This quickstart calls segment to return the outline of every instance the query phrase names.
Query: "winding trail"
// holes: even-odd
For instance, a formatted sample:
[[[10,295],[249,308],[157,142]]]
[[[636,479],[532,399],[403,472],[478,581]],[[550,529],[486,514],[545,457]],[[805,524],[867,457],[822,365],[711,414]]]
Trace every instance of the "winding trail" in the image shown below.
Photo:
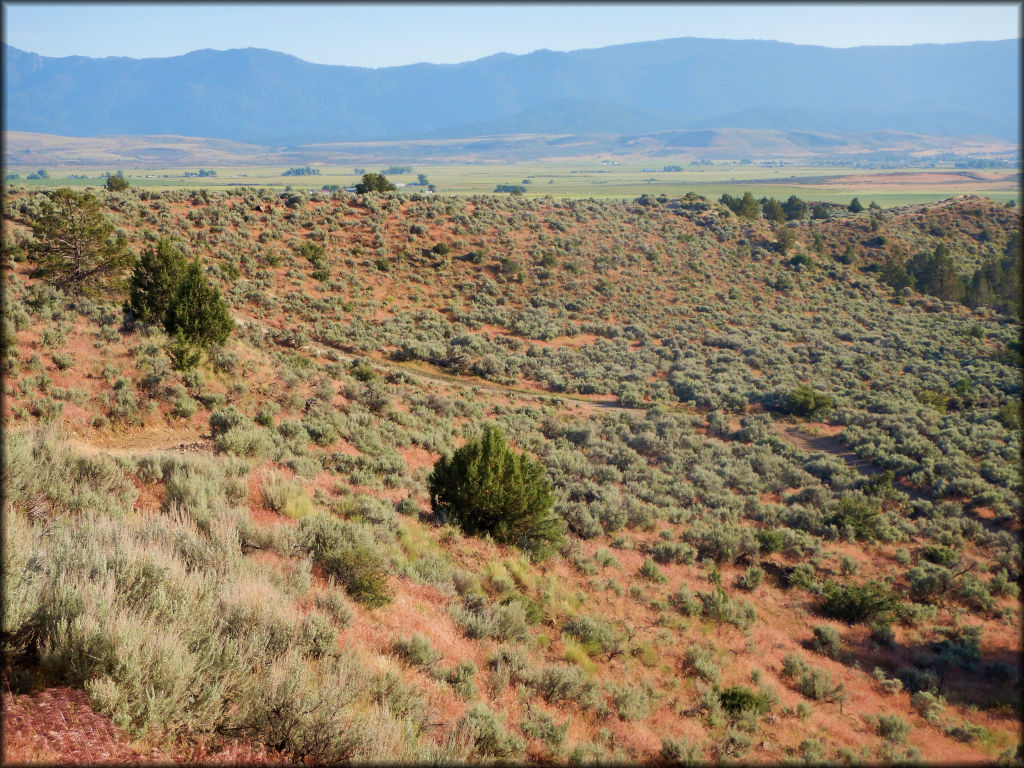
[[[599,395],[591,396],[554,392],[521,386],[505,385],[472,376],[445,373],[434,369],[424,369],[431,364],[421,361],[402,363],[390,360],[379,354],[358,354],[339,346],[310,340],[300,348],[312,350],[323,356],[339,356],[350,363],[360,359],[369,359],[378,368],[396,373],[401,373],[417,379],[464,388],[475,388],[505,394],[575,403],[611,412],[628,413],[645,413],[649,408],[642,406],[634,407],[624,406],[616,399],[601,399],[609,397]],[[269,327],[250,316],[236,312],[231,313],[237,324],[256,328],[265,334],[269,332]],[[658,403],[663,407],[680,410],[671,403]]]

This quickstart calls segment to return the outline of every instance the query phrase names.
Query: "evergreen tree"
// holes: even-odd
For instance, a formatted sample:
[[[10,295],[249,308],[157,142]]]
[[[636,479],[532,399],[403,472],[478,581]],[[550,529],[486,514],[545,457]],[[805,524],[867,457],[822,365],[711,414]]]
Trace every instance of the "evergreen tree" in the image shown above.
[[[774,223],[783,223],[786,219],[786,215],[781,203],[774,198],[764,198],[761,202],[762,210],[765,218]]]
[[[808,206],[806,202],[792,194],[782,206],[786,216],[787,220],[796,220],[806,218],[808,214]]]
[[[948,248],[944,243],[939,243],[932,253],[922,252],[913,259],[911,269],[916,282],[916,288],[923,293],[935,296],[947,301],[958,301],[962,299],[964,291],[963,281],[957,273]]]
[[[382,174],[372,173],[367,173],[362,176],[361,182],[356,185],[355,190],[358,194],[364,194],[368,192],[381,192],[394,191],[398,188]]]
[[[469,441],[450,457],[441,456],[428,478],[431,506],[437,514],[472,535],[490,534],[497,542],[515,544],[542,554],[561,539],[565,523],[551,511],[554,499],[551,486],[540,463],[510,449],[500,429],[488,423],[479,439]]]
[[[124,177],[122,172],[118,171],[115,175],[108,176],[104,185],[107,190],[117,192],[127,190],[130,186],[128,181]]]
[[[848,207],[848,210],[853,213],[858,213],[864,210],[864,207],[857,197],[854,197]]]
[[[187,266],[185,256],[171,244],[169,240],[161,238],[156,247],[150,247],[143,252],[133,271],[130,281],[130,292],[127,307],[138,320],[152,324],[162,322],[169,306],[177,291],[180,282]]]
[[[164,324],[168,334],[175,335],[179,333],[190,342],[205,346],[224,343],[233,329],[235,323],[230,316],[227,305],[221,297],[219,291],[206,277],[198,260],[193,260],[187,267],[165,315]]]
[[[760,207],[757,201],[749,191],[745,192],[740,201],[740,208],[738,213],[741,217],[753,220],[758,218],[760,211]]]
[[[73,293],[92,294],[123,288],[123,276],[136,257],[127,248],[127,241],[122,237],[114,237],[114,226],[104,215],[99,201],[90,192],[76,192],[68,188],[60,188],[48,194],[48,199],[42,202],[40,215],[32,222],[35,241],[30,247],[30,256],[36,265],[31,276],[47,280],[57,287]]]

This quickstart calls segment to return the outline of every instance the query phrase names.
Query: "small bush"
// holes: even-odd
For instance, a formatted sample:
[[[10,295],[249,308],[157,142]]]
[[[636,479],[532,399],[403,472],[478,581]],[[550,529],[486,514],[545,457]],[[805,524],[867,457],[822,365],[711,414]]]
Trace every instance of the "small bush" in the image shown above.
[[[938,725],[940,721],[940,716],[945,709],[945,701],[940,697],[926,691],[919,691],[911,696],[911,703],[914,708],[925,720],[934,725]]]
[[[308,496],[300,483],[286,479],[275,472],[270,472],[264,480],[262,490],[263,500],[268,508],[280,514],[293,519],[301,519],[314,512],[315,508],[312,499]]]
[[[429,639],[424,635],[417,632],[407,639],[397,639],[392,642],[392,648],[403,660],[415,666],[424,667],[433,667],[444,655],[434,649]]]
[[[670,765],[691,766],[701,765],[701,751],[698,747],[688,744],[682,740],[668,736],[662,738],[662,746],[659,754],[662,760]]]
[[[655,562],[652,558],[645,558],[645,559],[638,571],[639,575],[644,579],[658,583],[663,583],[668,580],[662,573]]]
[[[309,552],[327,575],[336,579],[353,599],[371,608],[387,604],[393,599],[387,585],[388,573],[386,561],[376,548],[368,534],[354,524],[313,513],[301,519],[297,533],[297,539],[301,546]]]
[[[859,623],[867,623],[873,620],[884,620],[899,606],[899,599],[892,592],[888,586],[881,582],[871,582],[843,585],[830,582],[824,589],[824,599],[818,608],[825,616],[838,619],[850,624]]]
[[[737,577],[735,584],[738,588],[748,591],[751,591],[757,588],[762,583],[764,575],[764,570],[756,566],[748,566],[743,575]]]
[[[876,728],[879,735],[889,741],[900,743],[905,742],[908,736],[912,726],[897,715],[880,715],[878,719]]]
[[[800,385],[788,394],[785,400],[784,407],[786,412],[803,417],[822,418],[835,408],[835,400],[828,394],[815,390],[807,385]]]
[[[742,685],[736,685],[723,690],[718,694],[722,708],[731,715],[738,715],[742,712],[749,710],[755,711],[759,716],[768,712],[770,708],[770,702],[767,696],[762,693],[757,693]]]
[[[529,706],[522,724],[522,731],[530,738],[542,740],[553,755],[557,753],[564,743],[571,721],[567,719],[563,724],[558,724],[555,718],[537,707]]]
[[[693,645],[686,649],[685,659],[690,668],[701,678],[713,684],[719,681],[721,674],[721,669],[714,660],[712,651],[700,645]]]
[[[521,757],[525,749],[525,742],[517,735],[508,733],[501,721],[500,717],[482,703],[477,703],[470,708],[458,723],[456,730],[459,738],[468,740],[473,746],[473,750],[478,758],[493,758],[499,760],[511,761]]]
[[[812,641],[812,648],[817,652],[830,658],[837,659],[841,651],[841,638],[837,630],[832,627],[825,625],[820,625],[813,628],[814,637]]]

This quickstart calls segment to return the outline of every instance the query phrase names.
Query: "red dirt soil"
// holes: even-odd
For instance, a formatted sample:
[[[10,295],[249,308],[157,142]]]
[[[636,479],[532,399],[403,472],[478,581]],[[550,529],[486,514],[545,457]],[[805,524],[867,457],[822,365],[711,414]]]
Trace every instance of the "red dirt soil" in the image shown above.
[[[281,764],[286,762],[285,756],[236,738],[213,749],[203,742],[166,751],[133,739],[107,717],[92,710],[87,695],[83,690],[60,685],[29,694],[14,695],[8,690],[3,693],[3,746],[2,761],[4,765],[27,764],[56,765],[133,764],[170,765],[180,763],[222,764],[226,765]]]

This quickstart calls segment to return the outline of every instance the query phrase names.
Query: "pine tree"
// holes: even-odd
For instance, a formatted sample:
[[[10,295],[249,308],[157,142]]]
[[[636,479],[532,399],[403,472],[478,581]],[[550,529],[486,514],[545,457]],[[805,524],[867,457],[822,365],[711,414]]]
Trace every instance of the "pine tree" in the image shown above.
[[[218,290],[205,275],[198,260],[193,260],[186,268],[175,295],[168,307],[164,319],[164,325],[168,333],[174,335],[180,331],[183,337],[189,341],[204,346],[224,343],[233,329],[234,324],[227,307]]]
[[[139,321],[154,324],[162,322],[169,306],[176,293],[187,266],[185,256],[171,244],[169,240],[162,238],[155,247],[151,247],[145,250],[136,264],[131,277],[129,299],[126,306]]]
[[[560,540],[565,528],[564,522],[551,511],[554,498],[550,483],[544,474],[544,467],[524,454],[511,451],[497,425],[488,424],[479,439],[469,441],[450,457],[442,456],[435,465],[428,482],[432,507],[437,514],[472,535],[490,534],[497,542],[515,544],[542,554]]]
[[[60,188],[48,194],[49,199],[42,202],[40,214],[33,223],[34,242],[30,248],[31,257],[35,264],[32,276],[50,281],[54,286],[77,294],[93,294],[123,288],[123,275],[135,258],[124,237],[114,237],[114,226],[103,214],[99,201],[89,192],[75,192],[68,188]]]

